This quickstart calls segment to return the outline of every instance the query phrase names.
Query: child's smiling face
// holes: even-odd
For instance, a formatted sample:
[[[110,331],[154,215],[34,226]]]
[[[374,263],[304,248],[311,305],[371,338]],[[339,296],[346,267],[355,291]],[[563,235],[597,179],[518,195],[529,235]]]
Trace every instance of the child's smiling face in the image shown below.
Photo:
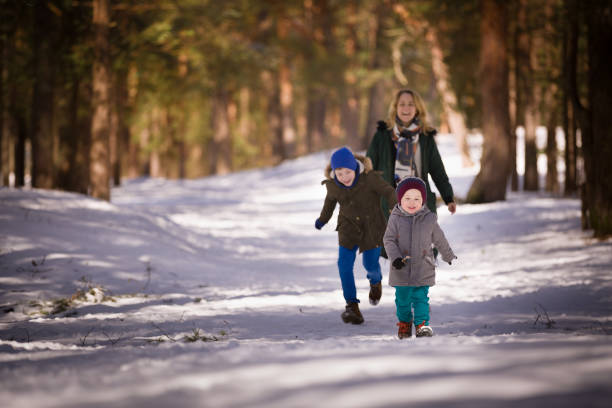
[[[355,171],[347,168],[339,167],[334,170],[335,175],[338,181],[344,185],[348,187],[350,187],[352,184],[355,178]]]
[[[400,204],[403,210],[410,214],[414,214],[421,208],[423,204],[423,200],[420,191],[416,189],[408,189],[404,194],[401,200]]]

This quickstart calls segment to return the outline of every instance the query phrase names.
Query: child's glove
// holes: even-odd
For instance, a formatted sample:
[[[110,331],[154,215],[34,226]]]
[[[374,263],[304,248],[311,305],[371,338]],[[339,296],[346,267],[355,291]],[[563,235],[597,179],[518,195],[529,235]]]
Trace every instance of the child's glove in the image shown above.
[[[326,224],[322,222],[318,219],[316,219],[315,223],[315,227],[318,231],[319,230]]]
[[[403,258],[397,257],[392,263],[393,267],[396,269],[402,269],[404,266],[405,265],[403,260],[401,259]]]

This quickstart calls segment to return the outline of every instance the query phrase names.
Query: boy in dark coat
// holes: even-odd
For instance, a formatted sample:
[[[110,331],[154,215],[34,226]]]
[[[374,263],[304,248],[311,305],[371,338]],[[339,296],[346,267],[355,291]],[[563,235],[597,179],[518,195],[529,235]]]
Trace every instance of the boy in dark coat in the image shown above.
[[[435,263],[432,243],[439,251],[443,260],[449,263],[456,257],[448,243],[444,234],[437,221],[437,216],[423,205],[426,194],[426,184],[419,178],[407,177],[399,183],[396,190],[399,203],[394,208],[389,218],[384,238],[384,246],[392,263],[389,276],[389,285],[396,288],[396,312],[399,322],[398,338],[399,339],[412,336],[412,325],[414,320],[417,337],[432,336],[434,331],[429,326],[429,287],[435,285]]]
[[[382,276],[379,259],[386,222],[380,208],[380,200],[383,196],[393,205],[397,202],[394,188],[382,179],[380,173],[372,171],[371,161],[364,157],[355,157],[348,148],[344,147],[335,151],[325,171],[326,178],[322,183],[327,189],[324,205],[319,217],[315,222],[315,227],[320,230],[332,217],[336,204],[340,204],[337,225],[339,248],[338,266],[346,307],[341,317],[345,323],[361,324],[364,320],[359,308],[353,269],[358,248],[363,254],[363,264],[367,272],[367,277],[370,282],[369,302],[374,305],[378,304],[382,294]]]

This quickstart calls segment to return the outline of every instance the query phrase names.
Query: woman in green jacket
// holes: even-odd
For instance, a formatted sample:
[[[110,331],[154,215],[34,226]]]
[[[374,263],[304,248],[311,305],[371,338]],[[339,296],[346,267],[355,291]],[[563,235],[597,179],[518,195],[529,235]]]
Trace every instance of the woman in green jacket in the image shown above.
[[[427,118],[427,112],[422,99],[417,92],[407,89],[401,89],[396,95],[390,107],[387,122],[381,121],[367,151],[367,156],[371,159],[374,170],[382,171],[384,179],[395,187],[400,180],[406,177],[419,177],[426,183],[427,197],[426,204],[431,211],[436,213],[436,196],[431,190],[429,183],[430,175],[449,210],[453,215],[456,211],[453,190],[447,175],[434,138],[436,130],[428,125]],[[382,202],[383,215],[388,218],[391,206],[383,197]]]

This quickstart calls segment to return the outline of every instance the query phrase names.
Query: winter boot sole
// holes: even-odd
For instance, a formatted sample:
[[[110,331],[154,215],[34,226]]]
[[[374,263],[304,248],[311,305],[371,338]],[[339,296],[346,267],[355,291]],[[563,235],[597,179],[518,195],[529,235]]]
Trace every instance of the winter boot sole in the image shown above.
[[[417,330],[416,337],[432,337],[433,335],[433,331],[430,327],[426,326],[425,327],[421,327],[418,331]]]
[[[356,325],[364,323],[364,319],[353,315],[347,315],[344,311],[341,316],[342,319],[344,323],[350,323]]]
[[[374,306],[378,304],[379,304],[382,294],[382,283],[378,283],[373,285],[371,285],[369,295],[369,303]]]

